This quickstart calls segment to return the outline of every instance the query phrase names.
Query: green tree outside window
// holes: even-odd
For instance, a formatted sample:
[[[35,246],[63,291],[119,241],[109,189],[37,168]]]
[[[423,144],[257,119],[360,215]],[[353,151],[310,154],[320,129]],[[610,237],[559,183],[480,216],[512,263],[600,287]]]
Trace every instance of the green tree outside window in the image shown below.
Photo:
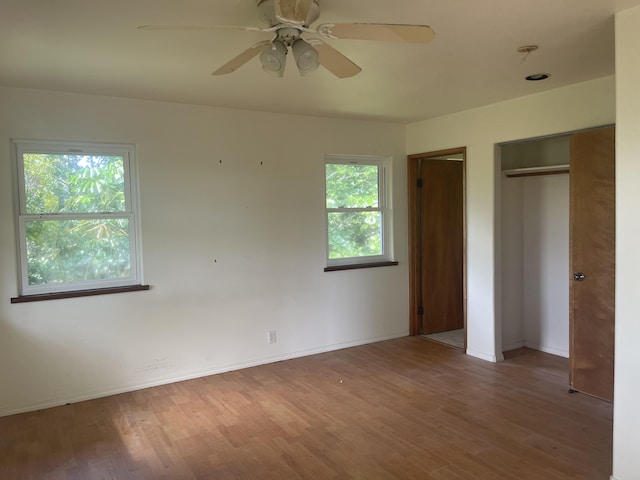
[[[124,157],[116,155],[77,155],[22,152],[23,208],[27,277],[29,286],[49,286],[59,284],[128,278],[131,274],[130,217],[127,210]]]
[[[326,197],[328,240],[328,259],[337,259],[383,255],[383,214],[380,208],[381,200],[380,184],[381,166],[369,164],[335,163],[326,163]]]

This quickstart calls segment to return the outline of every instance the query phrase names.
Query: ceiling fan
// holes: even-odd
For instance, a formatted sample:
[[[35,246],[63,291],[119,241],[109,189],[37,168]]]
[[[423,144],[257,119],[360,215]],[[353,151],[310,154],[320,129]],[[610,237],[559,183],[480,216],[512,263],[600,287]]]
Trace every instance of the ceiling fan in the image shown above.
[[[224,75],[234,72],[259,54],[264,71],[279,77],[283,75],[286,63],[286,56],[291,48],[299,73],[304,75],[317,69],[320,64],[339,78],[347,78],[358,74],[362,69],[345,56],[323,41],[327,39],[352,39],[425,44],[433,40],[435,34],[429,26],[423,25],[355,23],[323,24],[311,29],[312,24],[317,21],[320,15],[319,0],[257,0],[258,14],[270,25],[265,28],[246,26],[234,26],[214,25],[210,26],[148,25],[138,26],[142,30],[192,30],[231,29],[251,31],[268,32],[275,34],[272,39],[259,42],[241,53],[214,71],[211,75]],[[303,34],[314,34],[321,38],[302,39]]]

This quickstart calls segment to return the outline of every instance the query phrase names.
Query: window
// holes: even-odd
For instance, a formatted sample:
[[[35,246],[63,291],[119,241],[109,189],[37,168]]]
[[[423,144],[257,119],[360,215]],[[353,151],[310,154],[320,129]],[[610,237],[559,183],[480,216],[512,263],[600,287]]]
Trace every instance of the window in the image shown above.
[[[390,221],[386,202],[386,171],[384,158],[374,157],[348,157],[326,156],[325,163],[326,219],[327,227],[327,270],[332,270],[336,267],[372,265],[389,262],[391,254],[389,228]]]
[[[18,209],[17,213],[21,282],[20,295],[24,296],[136,285],[141,283],[139,260],[138,210],[133,146],[125,145],[64,143],[14,140],[18,179]]]

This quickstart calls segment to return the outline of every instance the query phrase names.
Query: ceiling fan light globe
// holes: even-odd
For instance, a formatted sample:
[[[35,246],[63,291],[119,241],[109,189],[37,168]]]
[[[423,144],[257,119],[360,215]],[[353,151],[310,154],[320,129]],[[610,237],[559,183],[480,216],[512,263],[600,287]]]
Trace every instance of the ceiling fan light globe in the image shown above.
[[[282,77],[285,69],[286,63],[287,48],[283,42],[276,40],[266,46],[260,56],[260,61],[264,70],[269,73],[278,77]]]
[[[312,46],[303,40],[299,39],[293,43],[292,48],[297,67],[301,75],[305,75],[317,69],[320,64],[318,51]]]

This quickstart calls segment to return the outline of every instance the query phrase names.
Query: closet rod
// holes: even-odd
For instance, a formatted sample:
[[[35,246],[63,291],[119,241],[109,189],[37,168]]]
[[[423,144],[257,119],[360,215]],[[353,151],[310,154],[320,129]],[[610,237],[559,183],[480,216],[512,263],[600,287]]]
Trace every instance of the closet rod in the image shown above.
[[[503,171],[503,173],[507,178],[511,178],[533,176],[552,175],[561,174],[565,174],[569,173],[569,165],[556,165],[552,166],[535,167],[512,169]]]

